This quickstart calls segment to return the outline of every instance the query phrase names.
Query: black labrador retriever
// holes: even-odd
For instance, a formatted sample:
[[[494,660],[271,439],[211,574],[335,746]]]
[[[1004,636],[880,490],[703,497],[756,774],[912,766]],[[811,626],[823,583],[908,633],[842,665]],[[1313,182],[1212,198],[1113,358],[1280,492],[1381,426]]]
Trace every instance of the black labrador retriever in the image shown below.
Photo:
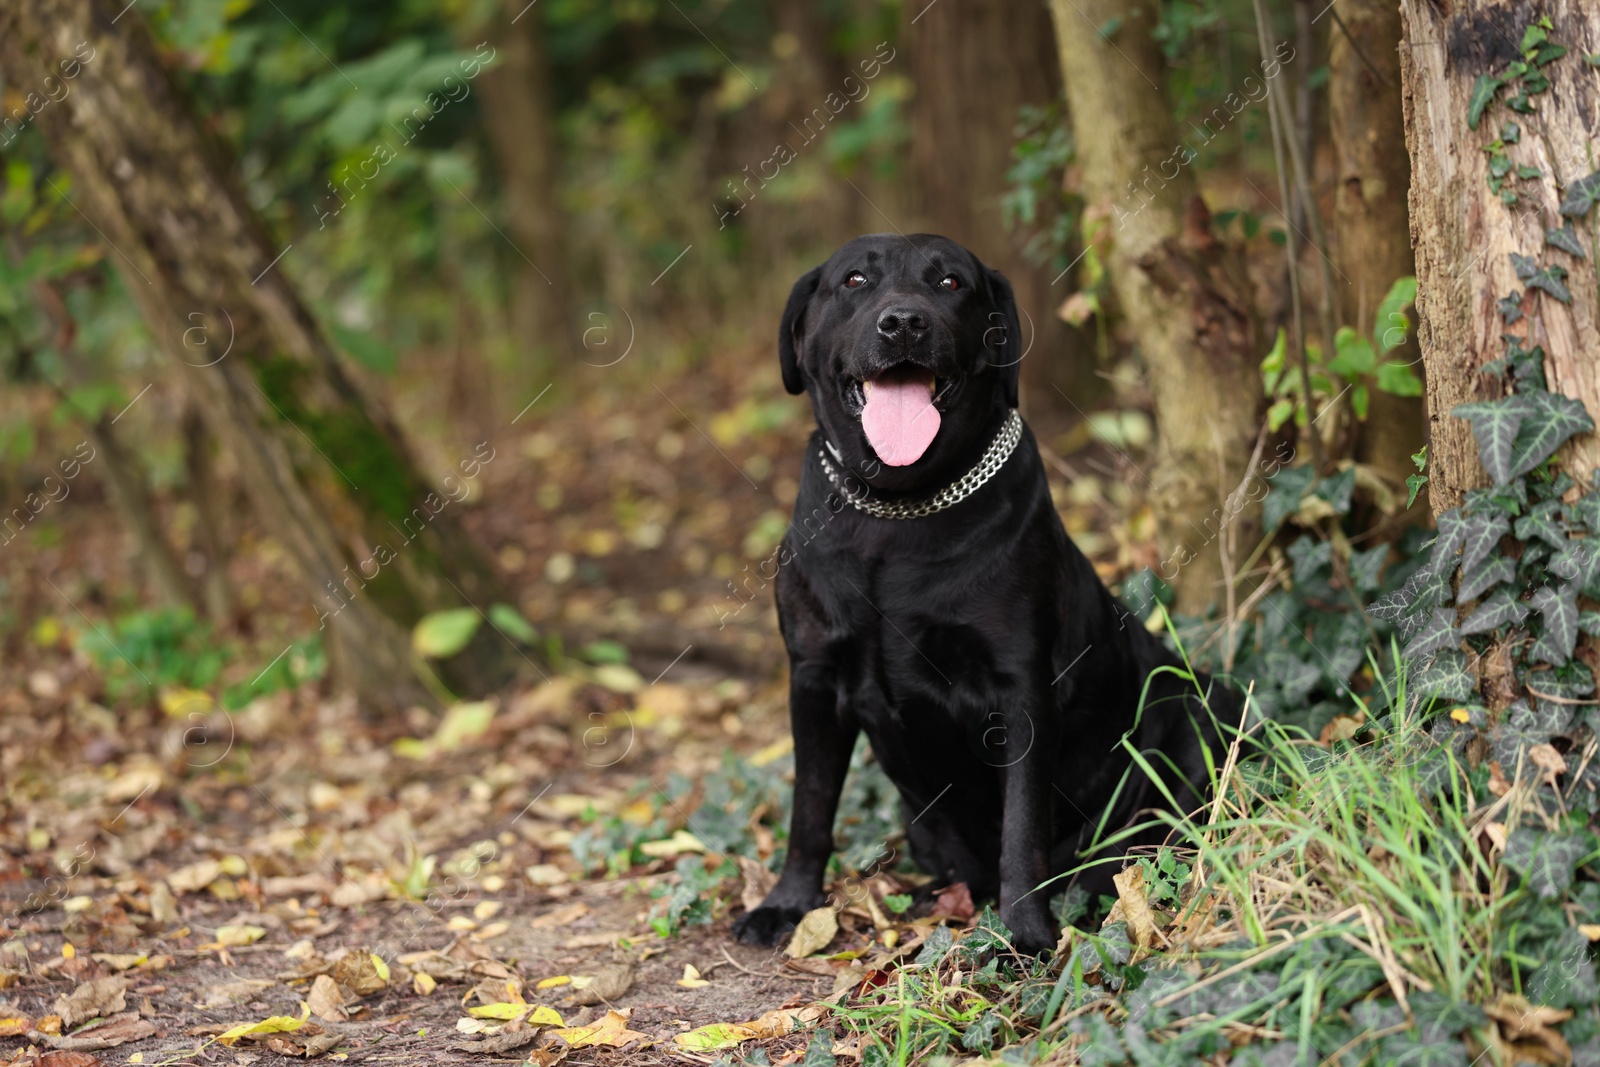
[[[1114,833],[1169,796],[1185,811],[1200,805],[1217,721],[1238,706],[1224,690],[1156,669],[1179,661],[1112,597],[1066,533],[1053,506],[1035,440],[1016,412],[1022,334],[1011,286],[961,246],[938,235],[858,237],[796,282],[782,317],[779,346],[784,384],[793,395],[807,390],[819,427],[808,445],[793,522],[777,556],[776,596],[791,667],[790,709],[795,748],[795,781],[789,850],[781,878],[760,906],[733,924],[739,940],[777,945],[808,910],[821,906],[836,807],[859,730],[902,797],[911,856],[940,885],[966,882],[975,899],[995,898],[1018,951],[1038,955],[1055,945],[1047,899],[1066,885],[1037,886],[1073,867],[1098,830]],[[1089,891],[1112,892],[1110,865],[1077,875]],[[1124,738],[1160,770],[1164,789],[1131,764]],[[1116,849],[1163,838],[1157,829]],[[1208,711],[1197,690],[1211,687]]]

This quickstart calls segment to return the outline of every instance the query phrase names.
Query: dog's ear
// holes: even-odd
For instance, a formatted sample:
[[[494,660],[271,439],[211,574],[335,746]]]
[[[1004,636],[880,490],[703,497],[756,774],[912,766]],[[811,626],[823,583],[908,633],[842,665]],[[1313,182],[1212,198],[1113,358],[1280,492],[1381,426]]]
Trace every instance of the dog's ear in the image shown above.
[[[988,362],[999,371],[1008,407],[1016,408],[1019,401],[1020,364],[1023,356],[1023,338],[1017,305],[1011,285],[1000,272],[991,268],[985,268],[991,299],[991,309],[988,326],[983,336]]]
[[[783,383],[789,394],[798,395],[805,391],[805,380],[800,365],[801,347],[806,307],[817,289],[823,266],[818,266],[800,277],[793,286],[781,320],[778,343]]]

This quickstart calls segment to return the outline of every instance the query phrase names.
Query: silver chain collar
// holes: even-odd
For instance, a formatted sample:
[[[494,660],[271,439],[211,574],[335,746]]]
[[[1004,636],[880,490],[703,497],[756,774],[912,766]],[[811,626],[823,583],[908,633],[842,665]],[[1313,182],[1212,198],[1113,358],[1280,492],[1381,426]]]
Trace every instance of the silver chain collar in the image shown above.
[[[818,454],[824,473],[843,498],[860,511],[878,518],[901,520],[919,518],[942,511],[967,498],[994,476],[1004,465],[1020,440],[1023,423],[1017,409],[1012,409],[996,437],[977,464],[959,479],[928,499],[915,503],[896,502],[886,503],[853,496],[845,490],[835,466],[829,460],[826,449],[819,449]]]

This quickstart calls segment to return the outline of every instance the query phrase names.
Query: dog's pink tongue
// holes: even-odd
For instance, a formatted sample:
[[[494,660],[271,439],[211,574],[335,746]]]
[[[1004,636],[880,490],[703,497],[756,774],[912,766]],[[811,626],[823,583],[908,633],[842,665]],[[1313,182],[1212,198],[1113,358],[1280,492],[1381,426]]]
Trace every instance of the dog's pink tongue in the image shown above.
[[[892,371],[864,384],[866,401],[862,416],[863,429],[879,460],[890,466],[905,466],[913,463],[921,457],[934,439],[941,422],[940,414],[931,402],[934,383],[933,375],[927,371],[903,372]]]

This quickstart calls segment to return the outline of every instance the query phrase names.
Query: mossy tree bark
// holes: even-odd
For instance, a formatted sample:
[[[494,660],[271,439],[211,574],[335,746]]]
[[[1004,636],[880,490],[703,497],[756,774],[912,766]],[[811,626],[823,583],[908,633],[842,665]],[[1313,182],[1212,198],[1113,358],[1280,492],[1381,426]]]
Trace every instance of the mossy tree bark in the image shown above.
[[[1600,165],[1600,72],[1582,62],[1580,55],[1600,51],[1600,8],[1584,0],[1557,0],[1536,6],[1521,0],[1460,0],[1445,10],[1429,0],[1403,0],[1404,39],[1401,51],[1406,137],[1411,159],[1410,217],[1418,280],[1419,337],[1426,366],[1430,504],[1435,515],[1461,503],[1465,491],[1487,483],[1470,425],[1449,413],[1458,404],[1502,395],[1504,377],[1479,374],[1479,366],[1505,354],[1504,333],[1543,347],[1548,387],[1585,403],[1592,416],[1600,416],[1600,316],[1594,248],[1596,220],[1592,213],[1575,228],[1586,255],[1581,259],[1546,244],[1546,230],[1560,228],[1563,191]],[[1546,69],[1552,87],[1532,97],[1535,114],[1513,114],[1500,101],[1490,106],[1475,130],[1468,121],[1479,75],[1497,75],[1516,59],[1525,29],[1543,14],[1552,20],[1551,40],[1567,47],[1569,53]],[[1490,154],[1483,149],[1502,136],[1507,119],[1518,122],[1521,137],[1503,149],[1514,167],[1536,167],[1541,177],[1514,183],[1518,203],[1506,207],[1489,185]],[[1573,301],[1568,305],[1526,288],[1511,265],[1513,252],[1566,268]],[[1600,442],[1585,434],[1567,446],[1566,468],[1585,477],[1600,465]],[[1507,327],[1496,303],[1512,292],[1521,293],[1523,317]]]
[[[1053,271],[1029,261],[1023,252],[1024,234],[1006,232],[1000,203],[1008,189],[1018,111],[1024,104],[1044,107],[1061,100],[1061,84],[1048,7],[1040,0],[912,0],[904,6],[903,53],[916,89],[910,105],[912,176],[923,225],[966,246],[1008,277],[1025,316],[1024,331],[1029,347],[1020,369],[1025,407],[1071,411],[1073,402],[1085,409],[1105,390],[1095,372],[1095,351],[1090,335],[1061,321],[1055,311],[1070,293],[1065,284],[1052,286]]]
[[[422,613],[467,602],[486,605],[497,587],[493,569],[416,467],[396,426],[358,391],[285,272],[281,257],[292,252],[269,235],[244,193],[225,147],[202,127],[166,67],[139,11],[112,0],[29,0],[0,6],[0,61],[9,83],[23,91],[58,95],[34,117],[59,164],[71,175],[70,200],[104,237],[129,291],[215,433],[231,452],[260,522],[297,565],[305,595],[331,633],[331,661],[340,680],[377,708],[401,707],[422,697],[410,660],[408,628]],[[464,653],[452,678],[458,688],[482,691],[506,678],[502,655],[486,642]]]
[[[1372,329],[1377,308],[1396,279],[1415,273],[1405,197],[1411,173],[1405,151],[1399,51],[1401,19],[1394,0],[1345,0],[1332,12],[1341,22],[1330,29],[1329,88],[1331,138],[1336,160],[1335,221],[1338,307],[1340,321],[1365,334]],[[1371,389],[1369,412],[1357,442],[1357,459],[1377,470],[1398,492],[1415,469],[1409,458],[1425,443],[1425,418],[1422,397],[1404,397]],[[1416,338],[1410,334],[1387,358],[1422,368]],[[1410,514],[1419,522],[1426,514],[1420,500]]]
[[[1182,609],[1193,612],[1228,602],[1223,551],[1230,545],[1247,553],[1260,535],[1259,490],[1236,494],[1247,474],[1263,406],[1256,315],[1251,288],[1238,252],[1218,242],[1160,83],[1164,61],[1152,33],[1153,7],[1129,8],[1119,0],[1053,0],[1052,9],[1088,210],[1104,213],[1108,238],[1102,253],[1127,327],[1139,346],[1155,402],[1159,439],[1157,459],[1147,485],[1162,544],[1162,576],[1174,583]],[[1118,25],[1110,39],[1097,28]]]

